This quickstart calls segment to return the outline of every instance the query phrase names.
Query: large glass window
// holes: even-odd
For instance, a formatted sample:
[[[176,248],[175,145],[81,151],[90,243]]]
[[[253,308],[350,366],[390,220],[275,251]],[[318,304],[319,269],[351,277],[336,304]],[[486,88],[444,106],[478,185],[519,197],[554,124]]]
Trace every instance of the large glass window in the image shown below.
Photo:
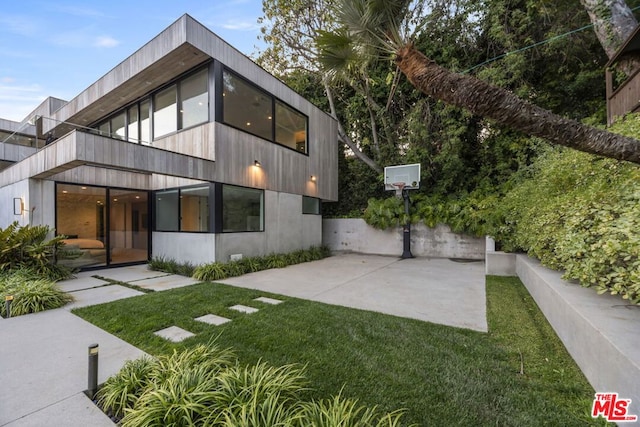
[[[118,111],[115,115],[110,116],[96,126],[100,134],[111,138],[124,139],[130,142],[151,145],[152,138],[160,138],[177,131],[209,121],[209,93],[208,89],[209,73],[210,68],[206,67],[145,98],[138,103]],[[153,112],[151,117],[151,100],[153,100]]]
[[[148,260],[148,195],[146,191],[127,190],[109,189],[109,196],[109,263],[113,265],[131,262],[139,262]]]
[[[57,183],[56,188],[56,232],[65,236],[66,249],[72,252],[72,256],[66,256],[63,252],[58,258],[58,263],[74,268],[90,267],[147,261],[149,253],[148,192]]]
[[[104,136],[109,137],[110,135],[110,130],[109,121],[107,121],[99,125],[98,129],[101,136]]]
[[[222,226],[224,232],[264,231],[264,193],[262,190],[226,185],[222,185],[222,192],[223,205],[222,210]]]
[[[179,190],[174,190],[160,191],[155,194],[155,229],[159,231],[179,231]]]
[[[272,97],[267,93],[262,91],[244,80],[225,70],[223,73],[223,119],[225,123],[237,128],[268,140],[273,140],[273,114]]]
[[[111,133],[110,137],[118,139],[126,139],[125,124],[125,113],[123,112],[118,114],[111,119]]]
[[[190,188],[184,188],[180,190],[180,208],[181,212],[180,219],[180,231],[203,232],[209,232],[209,186],[204,187]]]
[[[298,111],[230,71],[222,70],[222,121],[227,124],[239,129],[303,153],[308,154],[308,133],[307,128],[308,120],[307,116]]]
[[[180,85],[181,111],[180,109],[182,128],[187,128],[208,121],[208,76],[207,69],[203,69],[197,73],[183,80]]]
[[[107,216],[107,190],[103,188],[76,185],[58,184],[56,188],[56,230],[57,234],[66,236],[65,243],[67,249],[75,254],[71,257],[58,259],[58,263],[74,268],[102,266],[107,264],[106,234],[107,230],[106,220]]]
[[[154,98],[154,110],[153,119],[154,139],[168,134],[177,131],[178,127],[177,120],[177,90],[176,85],[173,85],[157,93]]]
[[[304,153],[307,152],[306,144],[307,140],[307,120],[305,116],[279,101],[276,101],[276,142]]]
[[[155,196],[155,230],[161,231],[210,232],[209,222],[210,213],[209,194],[209,185],[204,185],[206,186],[158,191]]]
[[[139,131],[138,110],[138,106],[137,104],[127,109],[128,131],[127,136],[128,142],[139,143]]]
[[[306,196],[302,196],[302,214],[311,214],[320,215],[320,200],[316,198]]]
[[[149,145],[151,144],[151,140],[150,109],[150,102],[147,100],[140,103],[140,140],[142,144]]]

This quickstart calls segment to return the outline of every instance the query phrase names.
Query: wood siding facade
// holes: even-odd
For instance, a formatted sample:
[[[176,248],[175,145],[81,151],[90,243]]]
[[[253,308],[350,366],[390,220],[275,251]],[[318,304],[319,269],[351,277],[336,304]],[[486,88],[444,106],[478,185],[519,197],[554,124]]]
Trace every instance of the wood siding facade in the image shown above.
[[[315,197],[329,201],[338,200],[338,150],[336,121],[189,16],[185,15],[73,99],[54,112],[50,112],[51,105],[41,106],[37,113],[51,113],[49,120],[44,115],[39,124],[40,139],[50,131],[60,138],[54,143],[0,173],[0,185],[6,185],[24,178],[59,179],[69,182],[97,183],[111,178],[133,184],[132,188],[146,189],[167,180],[149,178],[144,175],[157,174],[189,180],[219,182]],[[127,106],[189,71],[209,62],[209,122],[154,140],[152,146],[136,145],[83,132],[83,127],[88,126]],[[302,113],[308,117],[307,143],[308,153],[304,154],[214,121],[216,88],[214,84],[212,61],[218,62]],[[96,167],[127,172],[121,178],[111,172],[97,173]],[[255,159],[261,163],[260,169],[254,166]],[[67,172],[78,167],[77,172]]]

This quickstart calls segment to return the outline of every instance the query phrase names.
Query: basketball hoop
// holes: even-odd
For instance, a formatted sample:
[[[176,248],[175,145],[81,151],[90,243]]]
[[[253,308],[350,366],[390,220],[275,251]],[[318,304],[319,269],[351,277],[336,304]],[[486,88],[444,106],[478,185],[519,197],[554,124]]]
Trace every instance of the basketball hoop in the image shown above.
[[[396,197],[401,198],[403,197],[403,190],[406,184],[405,182],[397,182],[391,184],[395,191],[395,193]]]

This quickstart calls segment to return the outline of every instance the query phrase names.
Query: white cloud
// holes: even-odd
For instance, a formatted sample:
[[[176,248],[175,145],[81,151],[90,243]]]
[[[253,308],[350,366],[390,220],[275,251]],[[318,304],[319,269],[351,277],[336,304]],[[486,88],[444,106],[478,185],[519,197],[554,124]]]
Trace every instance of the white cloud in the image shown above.
[[[0,24],[4,29],[11,33],[26,36],[32,36],[37,34],[39,28],[37,22],[32,18],[26,16],[14,15],[6,15],[0,18]]]
[[[228,30],[243,31],[251,31],[255,30],[259,28],[258,24],[256,22],[239,20],[234,20],[232,19],[221,25],[221,27]]]
[[[95,47],[99,47],[110,48],[118,46],[121,42],[109,36],[100,36],[95,39],[94,45]]]
[[[81,47],[86,45],[88,39],[86,34],[83,30],[74,31],[60,32],[50,37],[50,42],[54,44],[59,46],[70,47]]]
[[[19,85],[3,84],[0,87],[0,118],[16,121],[20,122],[42,102],[46,97],[43,93],[42,88],[36,84],[21,86]],[[10,77],[2,77],[2,83],[10,83],[15,80]]]
[[[106,15],[104,13],[95,9],[88,8],[70,5],[65,5],[51,4],[47,6],[49,6],[50,10],[57,10],[57,11],[75,16],[86,17],[102,17]]]

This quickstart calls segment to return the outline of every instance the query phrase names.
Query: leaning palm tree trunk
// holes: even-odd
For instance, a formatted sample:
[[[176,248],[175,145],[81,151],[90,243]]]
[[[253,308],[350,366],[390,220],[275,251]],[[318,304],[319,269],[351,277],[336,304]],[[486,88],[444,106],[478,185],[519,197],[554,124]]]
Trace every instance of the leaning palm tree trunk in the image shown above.
[[[530,135],[540,137],[553,143],[590,153],[640,164],[640,141],[608,132],[588,126],[574,120],[564,118],[532,104],[499,87],[495,86],[471,76],[454,73],[438,65],[409,44],[397,49],[395,61],[397,65],[415,87],[424,93],[448,104],[467,109],[477,115],[492,119],[499,123]]]

